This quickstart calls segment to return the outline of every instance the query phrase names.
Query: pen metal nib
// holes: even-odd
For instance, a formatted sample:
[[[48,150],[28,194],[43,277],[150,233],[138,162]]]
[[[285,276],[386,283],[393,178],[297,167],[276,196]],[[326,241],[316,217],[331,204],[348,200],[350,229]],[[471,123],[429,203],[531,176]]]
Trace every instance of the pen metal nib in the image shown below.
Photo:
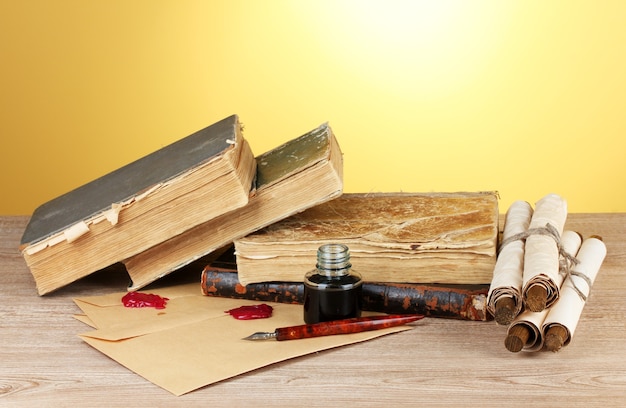
[[[267,332],[256,332],[251,335],[242,339],[247,340],[266,340],[275,339],[276,337],[276,332],[271,332],[273,333]]]

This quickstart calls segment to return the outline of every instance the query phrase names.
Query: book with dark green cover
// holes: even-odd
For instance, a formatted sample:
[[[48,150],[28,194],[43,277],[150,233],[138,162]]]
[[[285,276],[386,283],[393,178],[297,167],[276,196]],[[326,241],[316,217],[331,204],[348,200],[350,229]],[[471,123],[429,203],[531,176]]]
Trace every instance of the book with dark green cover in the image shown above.
[[[256,171],[256,162],[249,146],[241,132],[241,126],[236,114],[226,118],[56,198],[42,205],[34,211],[21,240],[20,249],[34,277],[40,294],[45,294],[95,271],[124,260],[206,221],[247,204]]]
[[[236,239],[309,208],[336,198],[342,194],[343,184],[343,159],[339,145],[329,125],[323,124],[317,128],[285,143],[257,157],[257,175],[256,190],[245,206],[199,225],[148,250],[129,259],[124,262],[132,281],[131,290],[140,288],[153,281],[156,276],[163,276],[231,243]]]

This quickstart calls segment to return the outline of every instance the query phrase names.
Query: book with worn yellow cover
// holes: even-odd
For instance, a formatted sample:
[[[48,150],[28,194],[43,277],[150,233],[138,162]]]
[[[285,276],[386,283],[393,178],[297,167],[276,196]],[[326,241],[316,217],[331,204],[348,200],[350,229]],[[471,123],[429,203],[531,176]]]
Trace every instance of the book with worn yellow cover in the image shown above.
[[[271,281],[302,282],[305,273],[315,268],[317,248],[325,243],[343,243],[349,247],[353,269],[359,272],[366,281],[375,282],[472,284],[488,284],[491,280],[496,258],[498,231],[498,198],[496,192],[461,192],[457,193],[389,193],[345,194],[337,199],[302,212],[235,241],[239,279],[242,285]]]

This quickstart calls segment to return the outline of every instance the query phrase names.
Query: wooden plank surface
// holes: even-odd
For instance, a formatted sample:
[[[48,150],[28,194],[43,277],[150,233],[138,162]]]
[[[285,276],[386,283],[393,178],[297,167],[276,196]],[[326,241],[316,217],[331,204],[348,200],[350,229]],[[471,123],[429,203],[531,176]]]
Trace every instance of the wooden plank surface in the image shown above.
[[[123,290],[129,281],[124,272],[118,270],[95,274],[45,297],[38,297],[33,280],[17,248],[28,217],[0,217],[0,407],[91,406],[123,407],[136,406],[309,406],[338,406],[349,403],[365,406],[565,406],[569,407],[624,406],[626,394],[626,214],[570,214],[566,226],[587,236],[597,234],[603,237],[608,253],[593,288],[572,343],[557,353],[509,353],[504,346],[505,328],[494,323],[428,319],[413,330],[280,363],[177,397],[143,379],[85,344],[76,336],[86,328],[71,316],[79,311],[71,297],[101,294]],[[200,279],[195,274],[173,274],[169,279],[183,280]]]

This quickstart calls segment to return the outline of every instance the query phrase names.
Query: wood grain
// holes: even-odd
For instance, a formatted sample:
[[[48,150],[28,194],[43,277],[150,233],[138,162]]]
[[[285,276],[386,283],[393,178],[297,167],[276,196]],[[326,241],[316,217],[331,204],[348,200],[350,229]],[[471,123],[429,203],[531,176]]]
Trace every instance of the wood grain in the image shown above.
[[[626,214],[570,214],[566,226],[587,237],[593,234],[602,236],[608,250],[572,342],[558,352],[511,353],[503,346],[507,328],[492,322],[475,322],[428,318],[413,330],[276,364],[176,398],[89,347],[76,336],[86,328],[71,316],[79,311],[71,297],[101,294],[123,290],[129,281],[125,271],[115,268],[94,274],[52,294],[39,298],[32,278],[17,248],[27,217],[0,217],[0,407],[42,406],[186,406],[337,406],[348,403],[364,406],[526,406],[610,407],[622,406],[626,398],[626,297]],[[171,274],[158,284],[200,279],[196,272]]]

